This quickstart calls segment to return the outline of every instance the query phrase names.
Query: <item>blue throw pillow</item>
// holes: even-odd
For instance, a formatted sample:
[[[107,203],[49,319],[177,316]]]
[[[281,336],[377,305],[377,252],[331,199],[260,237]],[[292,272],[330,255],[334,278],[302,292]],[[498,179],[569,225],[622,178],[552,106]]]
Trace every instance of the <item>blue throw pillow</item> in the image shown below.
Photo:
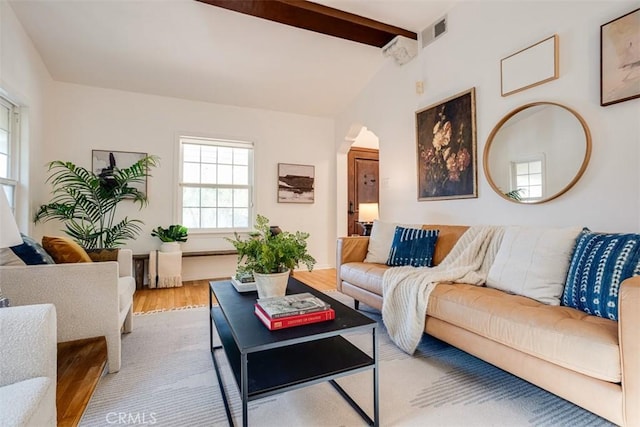
[[[401,227],[397,226],[395,230],[394,236],[391,248],[386,264],[390,266],[403,266],[410,265],[416,267],[431,267],[433,264],[433,257],[439,230],[427,230]]]
[[[23,244],[17,245],[10,248],[13,253],[27,265],[51,264],[55,263],[53,259],[44,249],[41,245],[31,238],[23,234],[21,234],[23,240]]]
[[[569,269],[562,299],[562,305],[573,307],[593,315],[618,321],[618,295],[621,282],[632,276],[640,275],[640,234],[610,234],[594,233],[585,227],[578,237]]]

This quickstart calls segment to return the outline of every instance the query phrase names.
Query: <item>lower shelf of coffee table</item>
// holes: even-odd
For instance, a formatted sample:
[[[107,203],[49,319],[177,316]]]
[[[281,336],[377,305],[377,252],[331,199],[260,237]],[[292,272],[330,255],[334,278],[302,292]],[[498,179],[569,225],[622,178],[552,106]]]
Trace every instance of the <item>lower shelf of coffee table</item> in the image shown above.
[[[289,345],[248,354],[248,395],[250,400],[294,388],[314,382],[323,381],[374,367],[374,359],[368,355],[341,336],[334,336],[317,340]],[[220,308],[214,306],[211,310],[211,315],[216,324],[216,328],[239,389],[241,382],[241,354],[235,342]]]

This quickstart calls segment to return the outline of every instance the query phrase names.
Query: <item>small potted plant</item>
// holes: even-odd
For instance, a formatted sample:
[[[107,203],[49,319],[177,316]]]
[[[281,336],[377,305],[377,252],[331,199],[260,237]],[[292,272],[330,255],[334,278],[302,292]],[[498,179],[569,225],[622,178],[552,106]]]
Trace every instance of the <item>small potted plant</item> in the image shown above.
[[[179,242],[186,242],[188,237],[188,229],[182,225],[174,224],[165,229],[165,228],[159,226],[151,232],[151,236],[158,237],[163,242],[160,249],[163,252],[175,252],[180,250]]]
[[[307,251],[307,239],[310,234],[303,232],[292,233],[284,231],[275,234],[270,227],[268,218],[258,214],[256,219],[255,232],[250,233],[247,238],[242,238],[237,232],[234,239],[228,238],[238,252],[238,264],[237,275],[252,274],[255,280],[259,298],[284,295],[290,271],[303,263],[311,272],[316,261]]]

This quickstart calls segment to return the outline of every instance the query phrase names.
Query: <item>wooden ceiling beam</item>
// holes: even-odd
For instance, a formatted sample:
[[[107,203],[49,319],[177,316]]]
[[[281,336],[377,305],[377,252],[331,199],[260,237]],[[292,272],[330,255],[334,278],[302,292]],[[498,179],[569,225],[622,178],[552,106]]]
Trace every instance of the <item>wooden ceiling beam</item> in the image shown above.
[[[412,39],[417,40],[417,34],[401,28],[385,24],[374,20],[308,1],[298,0],[196,0],[200,2],[245,14],[320,33],[345,39],[381,48],[399,35]]]

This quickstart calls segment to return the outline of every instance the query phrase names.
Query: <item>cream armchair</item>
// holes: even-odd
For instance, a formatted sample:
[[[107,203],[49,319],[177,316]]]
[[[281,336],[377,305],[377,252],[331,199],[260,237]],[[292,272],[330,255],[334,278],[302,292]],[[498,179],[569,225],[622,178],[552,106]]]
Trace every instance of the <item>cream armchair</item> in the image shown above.
[[[0,372],[0,425],[10,427],[17,426],[56,426],[56,382],[57,372],[56,315],[55,307],[50,304],[0,308]]]
[[[132,332],[133,295],[135,291],[135,283],[132,270],[132,250],[120,248],[117,262],[110,262],[0,267],[0,288],[3,294],[10,299],[12,306],[48,303],[54,304],[57,312],[57,342],[62,342],[101,336],[106,338],[108,354],[108,369],[111,374],[120,370],[121,362],[121,332]]]

